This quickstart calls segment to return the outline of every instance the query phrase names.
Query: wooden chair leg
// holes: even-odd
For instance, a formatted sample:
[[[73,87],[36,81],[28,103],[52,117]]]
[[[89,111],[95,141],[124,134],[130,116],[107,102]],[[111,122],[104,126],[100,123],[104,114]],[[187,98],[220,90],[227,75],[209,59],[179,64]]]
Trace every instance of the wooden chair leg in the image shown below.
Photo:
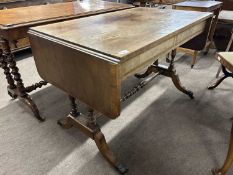
[[[222,168],[218,169],[216,169],[212,171],[213,175],[226,175],[226,174],[230,168],[233,162],[233,124],[232,126],[230,140],[228,152],[227,157]]]
[[[194,51],[192,59],[191,68],[193,68],[196,62],[197,57],[198,53],[198,51]]]

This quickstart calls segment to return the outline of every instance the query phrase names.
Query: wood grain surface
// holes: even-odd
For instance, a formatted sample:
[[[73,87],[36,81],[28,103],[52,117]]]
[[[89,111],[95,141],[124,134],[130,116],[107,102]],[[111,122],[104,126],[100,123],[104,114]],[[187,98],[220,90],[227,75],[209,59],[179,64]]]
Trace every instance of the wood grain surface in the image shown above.
[[[151,48],[158,43],[178,34],[180,32],[185,31],[185,29],[203,21],[212,15],[209,13],[204,13],[169,10],[157,10],[149,8],[136,8],[134,9],[126,10],[107,14],[99,15],[81,19],[77,19],[69,21],[36,27],[31,29],[39,32],[76,45],[113,57],[122,61],[124,61],[128,58],[132,57],[144,52],[147,49]]]
[[[0,4],[3,3],[8,3],[22,1],[27,1],[25,0],[0,0]]]
[[[97,13],[98,12],[100,13],[104,11],[110,11],[132,7],[131,5],[103,1],[95,0],[87,0],[79,2],[81,1],[61,3],[52,4],[18,8],[3,10],[0,11],[0,29],[7,29],[19,27],[24,26],[39,24],[44,22],[55,21],[59,19],[68,19],[77,17],[86,15],[85,16]]]
[[[161,57],[204,31],[206,25],[212,18],[212,13],[178,11],[174,10],[160,10],[149,8],[134,8],[117,12],[88,17],[84,19],[77,19],[69,21],[32,28],[29,32],[30,40],[37,68],[41,77],[47,81],[63,90],[72,96],[82,101],[92,108],[102,113],[111,118],[117,118],[120,114],[121,82],[129,76],[146,67]],[[183,20],[179,20],[182,16]]]

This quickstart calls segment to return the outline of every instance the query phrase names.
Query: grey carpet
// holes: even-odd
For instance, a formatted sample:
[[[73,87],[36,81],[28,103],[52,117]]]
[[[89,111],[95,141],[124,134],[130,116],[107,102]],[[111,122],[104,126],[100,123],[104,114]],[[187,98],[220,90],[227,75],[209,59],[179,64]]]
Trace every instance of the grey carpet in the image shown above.
[[[175,88],[169,78],[160,76],[122,105],[122,114],[117,120],[109,120],[103,117],[99,121],[106,138],[112,149],[123,163],[129,167],[129,175],[211,175],[210,170],[214,167],[222,165],[226,155],[230,133],[231,123],[230,119],[233,115],[233,90],[233,79],[226,79],[214,92],[206,89],[207,85],[214,81],[219,64],[213,57],[213,52],[206,56],[200,55],[194,69],[190,69],[191,58],[187,55],[177,59],[175,64],[183,85],[194,91],[195,99],[191,100]],[[56,124],[57,120],[67,115],[69,111],[69,102],[65,94],[53,86],[47,86],[33,93],[32,97],[36,102],[42,114],[47,120],[43,123],[39,123],[32,115],[31,111],[18,100],[12,101],[6,93],[6,82],[1,70],[0,80],[0,175],[118,175],[101,156],[92,140],[87,138],[78,130],[74,128],[67,130],[61,128]],[[26,85],[40,80],[31,55],[19,55],[26,58],[17,61]],[[124,84],[124,89],[138,82],[134,77],[130,77]],[[233,173],[232,168],[228,175]]]

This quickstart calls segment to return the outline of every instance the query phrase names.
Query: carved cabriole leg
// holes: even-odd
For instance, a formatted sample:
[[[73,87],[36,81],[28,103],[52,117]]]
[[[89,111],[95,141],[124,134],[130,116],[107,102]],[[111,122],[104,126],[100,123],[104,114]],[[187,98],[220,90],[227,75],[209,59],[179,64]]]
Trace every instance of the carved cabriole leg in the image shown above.
[[[106,142],[105,138],[102,132],[101,131],[94,133],[94,140],[100,152],[107,161],[121,174],[124,174],[128,172],[128,168],[124,166],[124,165],[117,161],[117,159],[111,150]]]
[[[176,54],[176,50],[173,50],[171,54],[171,60],[170,65],[168,69],[168,71],[162,71],[161,74],[166,76],[171,77],[171,78],[173,82],[173,83],[178,90],[186,94],[192,99],[194,98],[193,93],[192,91],[188,90],[183,86],[182,86],[180,81],[179,78],[178,74],[177,74],[175,69],[174,66],[174,61]]]
[[[233,79],[233,73],[228,72],[225,67],[225,66],[222,65],[222,70],[224,74],[224,75],[219,78],[215,83],[209,86],[208,87],[209,90],[213,90],[215,88],[219,85],[220,85],[223,80],[229,77],[232,77]]]
[[[13,90],[12,91],[16,89],[16,86],[13,78],[10,72],[10,68],[8,66],[6,58],[7,60],[7,54],[6,54],[8,49],[7,44],[4,40],[0,38],[0,43],[3,49],[4,50],[0,49],[0,53],[1,67],[4,71],[4,73],[6,77],[8,84],[8,93],[11,97],[15,99],[17,96],[16,94],[12,94],[9,90]]]
[[[134,75],[135,77],[139,79],[144,78],[145,78],[151,74],[153,71],[155,74],[154,70],[155,72],[154,68],[155,64],[157,66],[158,64],[158,60],[157,60],[150,66],[149,66],[145,72],[146,73],[138,74],[138,73]]]
[[[233,162],[233,124],[232,126],[230,140],[228,152],[227,157],[222,168],[218,169],[216,169],[212,170],[213,175],[226,175],[226,174],[231,166]]]
[[[222,81],[228,77],[228,76],[223,75],[212,85],[208,86],[208,89],[211,90],[215,89],[218,85],[220,85]]]
[[[27,93],[20,75],[18,67],[16,66],[16,62],[10,48],[9,41],[5,40],[3,40],[2,43],[3,49],[4,47],[3,53],[8,64],[10,69],[11,69],[11,73],[10,77],[12,78],[12,74],[14,77],[14,79],[16,83],[16,87],[18,88],[12,89],[11,86],[8,86],[8,92],[11,96],[16,97],[17,97],[27,105],[32,111],[37,119],[41,121],[42,121],[46,120],[40,116],[39,111],[36,105],[29,95]],[[9,84],[9,81],[8,82]]]
[[[96,122],[96,118],[92,109],[89,109],[89,113],[88,116],[83,116],[85,115],[81,114],[77,117],[77,115],[72,115],[77,112],[77,108],[73,97],[70,97],[71,105],[72,108],[70,113],[65,119],[61,120],[58,121],[58,124],[65,128],[77,127],[75,128],[77,128],[89,137],[94,140],[100,152],[103,156],[119,173],[124,174],[128,171],[128,169],[120,163],[117,160],[117,159],[109,147],[103,134],[100,129],[100,128]]]
[[[163,65],[158,64],[158,60],[157,60],[152,64],[154,65],[149,66],[146,72],[142,74],[135,74],[135,77],[141,79],[139,78],[144,78],[148,76],[153,72],[154,73],[158,73],[160,74],[171,78],[176,88],[182,92],[186,94],[192,99],[194,98],[193,93],[192,91],[188,90],[184,87],[182,86],[178,76],[176,73],[174,66],[174,61],[176,54],[176,50],[174,50],[171,52],[171,56],[170,65],[168,67]],[[124,99],[123,100],[124,102]]]
[[[186,94],[192,99],[194,99],[193,92],[189,90],[188,90],[183,86],[182,86],[180,81],[179,78],[179,77],[175,70],[174,70],[171,75],[172,80],[176,88],[182,92]]]

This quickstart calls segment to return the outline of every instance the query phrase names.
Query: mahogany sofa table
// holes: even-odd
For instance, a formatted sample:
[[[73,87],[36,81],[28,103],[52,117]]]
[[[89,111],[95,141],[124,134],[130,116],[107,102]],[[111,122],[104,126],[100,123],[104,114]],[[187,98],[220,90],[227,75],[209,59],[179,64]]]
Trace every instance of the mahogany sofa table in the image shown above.
[[[71,113],[63,120],[59,120],[59,124],[66,128],[76,127],[89,137],[94,140],[99,150],[106,160],[122,174],[127,173],[127,168],[122,165],[116,158],[106,142],[105,138],[98,125],[96,119],[96,114],[100,113],[109,118],[114,119],[120,116],[121,110],[121,103],[128,99],[152,80],[159,74],[170,77],[177,89],[191,98],[193,98],[193,93],[182,86],[176,73],[173,62],[176,53],[174,49],[205,31],[206,27],[212,19],[212,13],[191,12],[172,10],[161,10],[150,8],[140,8],[140,7],[80,19],[31,28],[29,32],[29,36],[38,72],[42,78],[67,93],[70,97],[72,109]],[[144,68],[148,68],[145,75],[141,75],[142,81],[136,86],[124,93],[121,88],[122,82]],[[80,100],[88,106],[89,110],[88,114],[80,114],[76,108],[75,99]],[[172,56],[170,65],[166,66],[158,64],[158,60],[165,57],[170,51]],[[87,31],[88,35],[81,35]],[[90,24],[94,27],[89,28]],[[179,20],[182,16],[183,20]]]
[[[18,98],[31,108],[36,118],[42,121],[45,119],[39,115],[39,111],[36,105],[30,97],[28,93],[47,84],[47,82],[43,81],[27,87],[25,87],[15,60],[14,56],[11,51],[9,43],[16,41],[19,39],[27,37],[27,32],[31,26],[35,26],[67,20],[89,16],[104,13],[131,8],[134,6],[124,4],[101,1],[89,0],[91,1],[86,0],[83,2],[79,2],[79,1],[36,6],[17,8],[13,9],[1,10],[0,13],[0,43],[2,46],[2,51],[0,48],[0,66],[4,71],[5,76],[8,83],[8,93],[13,99]],[[71,30],[70,28],[67,29]]]
[[[207,38],[205,49],[205,53],[208,53],[209,50],[211,45],[213,42],[213,38],[217,23],[219,14],[223,3],[219,1],[184,1],[186,2],[181,2],[173,5],[173,9],[181,10],[194,11],[207,12],[211,12],[215,15],[214,16],[212,23],[210,27],[210,31]],[[191,50],[184,48],[179,48],[179,50],[192,55],[193,57],[192,63],[191,64],[191,68],[193,68],[194,64],[195,64],[198,52],[197,50]]]

